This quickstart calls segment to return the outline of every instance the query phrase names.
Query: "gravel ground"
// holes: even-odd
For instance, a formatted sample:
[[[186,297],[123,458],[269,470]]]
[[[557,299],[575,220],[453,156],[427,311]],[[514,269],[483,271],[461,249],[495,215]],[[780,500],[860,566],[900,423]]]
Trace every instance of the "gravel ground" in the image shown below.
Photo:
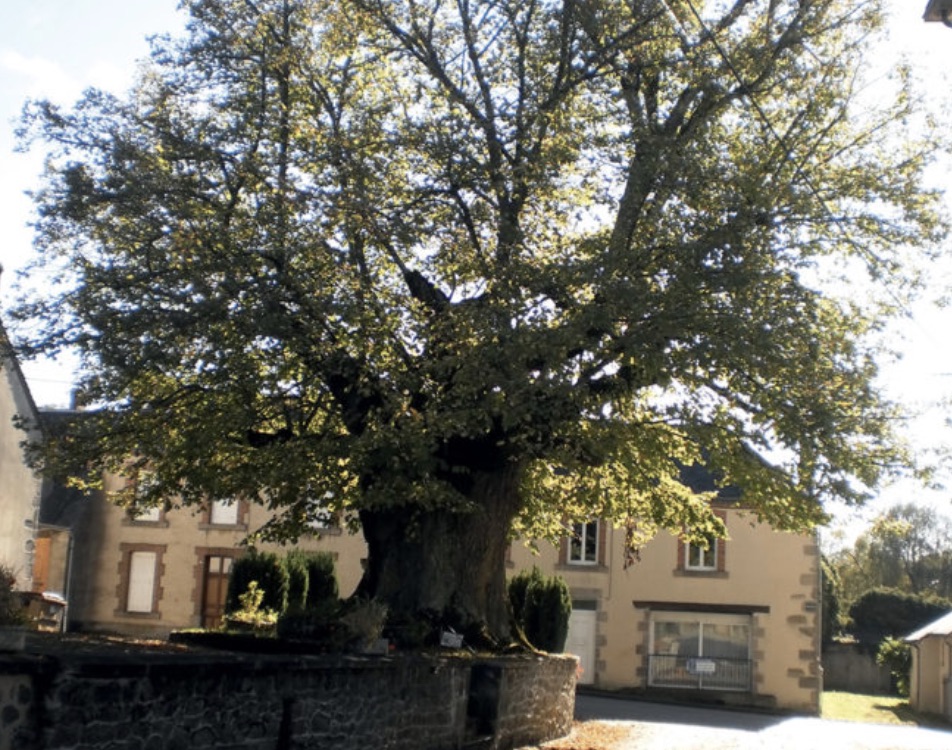
[[[677,706],[580,694],[576,707],[577,721],[572,733],[566,738],[543,746],[543,750],[949,750],[952,746],[952,732],[905,726],[866,724],[830,721],[807,717],[796,717],[686,706]]]

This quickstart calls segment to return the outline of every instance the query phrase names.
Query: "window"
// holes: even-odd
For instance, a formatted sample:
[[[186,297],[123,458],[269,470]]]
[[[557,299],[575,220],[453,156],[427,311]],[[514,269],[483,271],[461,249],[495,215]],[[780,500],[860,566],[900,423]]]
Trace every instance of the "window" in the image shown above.
[[[153,611],[155,587],[155,575],[157,559],[157,553],[149,551],[139,551],[130,553],[129,574],[129,581],[126,608],[127,612],[149,613]]]
[[[324,492],[322,501],[316,500],[313,491],[308,491],[306,503],[307,511],[307,526],[314,531],[339,531],[339,519],[337,514],[325,505],[335,498],[332,492]]]
[[[749,615],[727,615],[700,613],[660,612],[652,616],[651,641],[649,664],[649,686],[722,690],[750,690],[751,674],[750,650],[751,622]]]
[[[140,509],[136,508],[131,510],[132,516],[132,520],[139,523],[157,523],[161,521],[162,517],[161,508],[157,506]]]
[[[727,540],[713,536],[708,536],[706,545],[703,543],[697,544],[684,540],[677,541],[677,561],[675,575],[706,575],[716,577],[723,577],[727,575],[726,568],[726,556]],[[718,509],[713,513],[727,526],[727,513],[722,509]]]
[[[685,543],[685,569],[699,571],[714,571],[718,570],[718,548],[719,544],[717,538],[711,538],[708,543],[707,548],[701,545],[689,543]]]
[[[231,499],[225,499],[212,501],[210,508],[209,523],[213,525],[218,525],[235,526],[239,525],[239,503]]]
[[[586,523],[578,523],[573,525],[573,534],[569,541],[568,548],[567,563],[575,565],[597,565],[599,561],[599,521],[591,521]]]
[[[120,549],[122,554],[119,572],[119,583],[117,589],[117,615],[131,615],[159,617],[158,605],[162,598],[162,590],[160,582],[164,569],[162,560],[167,545],[120,543]]]
[[[148,496],[158,482],[155,476],[151,471],[140,471],[136,478],[135,485],[134,504],[129,510],[129,520],[135,523],[149,523],[156,524],[163,522],[163,508],[161,504],[156,505]]]

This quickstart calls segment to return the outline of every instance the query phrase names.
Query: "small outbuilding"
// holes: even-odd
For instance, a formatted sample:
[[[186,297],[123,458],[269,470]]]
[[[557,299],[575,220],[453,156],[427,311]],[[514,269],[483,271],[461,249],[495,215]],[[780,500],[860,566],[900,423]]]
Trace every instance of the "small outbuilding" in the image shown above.
[[[952,612],[949,613],[903,638],[912,648],[912,664],[910,678],[910,707],[917,711],[938,714],[952,718]]]

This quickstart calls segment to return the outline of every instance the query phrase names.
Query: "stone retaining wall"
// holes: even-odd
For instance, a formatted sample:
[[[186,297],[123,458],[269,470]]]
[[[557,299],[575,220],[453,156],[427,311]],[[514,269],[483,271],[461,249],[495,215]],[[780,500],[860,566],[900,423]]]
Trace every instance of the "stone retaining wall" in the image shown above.
[[[157,750],[327,748],[343,750],[436,750],[481,747],[503,750],[556,738],[569,732],[574,711],[575,657],[519,657],[489,658],[404,656],[376,657],[262,656],[230,654],[153,658],[147,660],[82,658],[16,657],[0,661],[0,750]]]

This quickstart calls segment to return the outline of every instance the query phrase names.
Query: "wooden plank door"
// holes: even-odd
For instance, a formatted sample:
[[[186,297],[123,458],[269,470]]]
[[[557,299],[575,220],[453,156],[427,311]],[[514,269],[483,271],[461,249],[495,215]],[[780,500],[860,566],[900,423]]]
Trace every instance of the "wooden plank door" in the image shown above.
[[[223,616],[233,558],[225,556],[210,555],[205,557],[202,614],[202,628],[213,629],[219,627],[222,623]]]

